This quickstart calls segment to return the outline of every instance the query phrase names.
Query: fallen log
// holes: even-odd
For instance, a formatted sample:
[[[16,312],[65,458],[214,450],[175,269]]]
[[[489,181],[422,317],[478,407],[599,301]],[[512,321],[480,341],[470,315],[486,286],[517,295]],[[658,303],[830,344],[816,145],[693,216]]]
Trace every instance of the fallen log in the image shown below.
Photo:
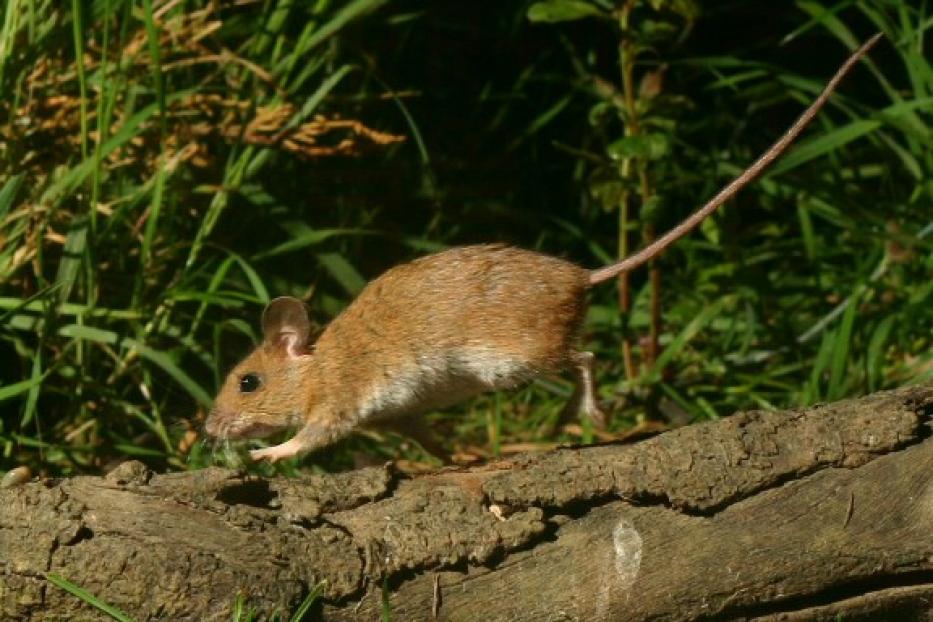
[[[261,615],[293,610],[316,585],[324,591],[308,619],[377,620],[386,604],[394,620],[685,620],[708,619],[801,620],[933,620],[933,385],[920,385],[799,411],[740,413],[726,419],[680,429],[631,445],[609,444],[521,456],[474,468],[453,468],[407,477],[388,466],[298,479],[264,479],[220,468],[155,475],[139,462],[127,462],[106,476],[35,481],[0,491],[0,620],[105,619],[101,613],[48,581],[48,572],[61,575],[139,620],[229,620],[236,593],[244,594]]]

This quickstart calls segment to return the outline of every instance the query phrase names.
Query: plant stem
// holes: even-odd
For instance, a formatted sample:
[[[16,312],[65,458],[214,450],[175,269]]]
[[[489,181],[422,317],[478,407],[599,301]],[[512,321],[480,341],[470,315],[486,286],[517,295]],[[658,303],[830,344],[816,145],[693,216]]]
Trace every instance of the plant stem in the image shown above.
[[[626,120],[625,129],[627,135],[631,135],[633,130],[631,113],[634,107],[633,93],[631,89],[633,63],[631,59],[632,55],[631,43],[626,36],[630,14],[634,6],[634,0],[628,0],[621,9],[619,19],[621,40],[619,49],[625,107],[629,116]],[[618,257],[623,258],[629,254],[628,225],[630,216],[629,204],[630,194],[626,188],[620,197],[618,243]],[[620,312],[627,317],[631,310],[631,298],[630,281],[628,272],[622,272],[617,276],[618,288],[618,301]],[[637,375],[637,369],[634,362],[632,345],[630,337],[626,332],[622,339],[623,363],[627,380],[634,380]],[[623,179],[630,179],[633,159],[625,158],[622,163],[620,174]],[[637,128],[637,118],[633,127]]]
[[[625,129],[626,136],[636,136],[642,133],[636,99],[636,89],[634,81],[635,47],[632,38],[627,35],[631,13],[635,5],[635,0],[627,0],[620,12],[619,19],[621,34],[619,49],[622,86],[626,112]],[[651,294],[649,339],[644,352],[645,367],[652,367],[658,355],[658,341],[661,328],[661,309],[660,305],[661,273],[656,263],[652,262],[649,273]],[[623,161],[621,174],[624,180],[630,180],[635,173],[638,177],[642,206],[651,198],[652,192],[645,162],[632,157]],[[627,232],[630,192],[625,190],[620,207],[619,255],[624,258],[629,252]],[[618,278],[620,310],[627,315],[631,309],[630,281],[627,273],[621,273]],[[637,374],[632,358],[630,338],[623,339],[623,354],[627,377],[632,380]],[[646,221],[642,228],[642,242],[649,245],[655,238],[654,224]]]

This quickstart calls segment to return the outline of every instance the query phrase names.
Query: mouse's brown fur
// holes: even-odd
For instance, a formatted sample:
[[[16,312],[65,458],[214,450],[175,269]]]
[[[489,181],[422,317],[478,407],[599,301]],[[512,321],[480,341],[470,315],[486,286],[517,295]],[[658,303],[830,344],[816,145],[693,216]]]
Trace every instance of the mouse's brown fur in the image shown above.
[[[811,105],[772,147],[700,209],[646,248],[614,264],[590,271],[560,259],[502,245],[467,246],[437,253],[394,268],[369,284],[355,301],[329,325],[310,347],[310,324],[303,303],[293,298],[274,299],[263,314],[264,343],[230,372],[205,426],[212,436],[235,438],[264,436],[289,427],[302,426],[288,442],[252,452],[253,458],[275,460],[327,445],[361,425],[402,418],[445,407],[477,393],[514,386],[540,375],[572,368],[577,376],[579,410],[601,426],[605,420],[597,405],[592,370],[593,354],[576,350],[586,305],[586,289],[650,260],[697,225],[772,163],[812,120],[844,75],[881,37],[876,35],[850,56]]]
[[[330,323],[311,348],[295,347],[310,331],[301,301],[285,297],[272,302],[266,314],[264,343],[233,370],[217,398],[206,428],[211,435],[232,438],[261,436],[302,423],[315,429],[305,435],[316,446],[329,443],[359,426],[447,407],[477,393],[516,386],[542,374],[556,373],[579,364],[581,355],[575,350],[584,315],[589,272],[569,262],[534,252],[501,245],[482,245],[455,248],[394,267],[368,285],[354,302]],[[242,377],[256,373],[261,386],[245,394],[241,389]],[[581,400],[588,415],[603,423],[594,398]],[[270,320],[270,313],[281,317]]]

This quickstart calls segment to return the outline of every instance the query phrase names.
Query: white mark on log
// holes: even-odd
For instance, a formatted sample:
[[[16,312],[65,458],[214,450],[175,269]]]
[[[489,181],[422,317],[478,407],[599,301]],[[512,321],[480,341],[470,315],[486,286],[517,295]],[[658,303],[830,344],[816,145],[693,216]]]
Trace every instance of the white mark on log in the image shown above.
[[[593,603],[593,611],[580,619],[591,619],[604,620],[617,619],[619,615],[613,615],[611,609],[623,606],[632,596],[632,587],[640,570],[643,546],[641,536],[628,518],[620,518],[611,531],[613,547],[601,549],[598,554],[600,558],[598,564],[600,570],[599,587]],[[579,586],[578,590],[581,594],[587,589],[592,589],[590,578],[582,580],[574,575],[574,583]]]
[[[624,590],[630,588],[637,578],[641,564],[643,543],[642,538],[629,519],[622,518],[613,529],[613,541],[615,552],[615,567]]]

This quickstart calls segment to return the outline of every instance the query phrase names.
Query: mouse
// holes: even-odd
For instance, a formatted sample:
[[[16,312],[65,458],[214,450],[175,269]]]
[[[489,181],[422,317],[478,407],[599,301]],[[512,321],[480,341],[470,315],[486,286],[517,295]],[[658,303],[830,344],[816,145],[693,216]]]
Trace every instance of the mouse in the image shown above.
[[[252,460],[274,462],[325,447],[361,428],[397,421],[448,407],[480,393],[513,388],[544,375],[572,372],[576,388],[571,405],[601,429],[607,420],[599,405],[594,377],[594,355],[579,348],[589,289],[654,259],[675,241],[683,237],[777,159],[816,115],[845,75],[883,35],[879,33],[867,41],[846,60],[815,100],[771,147],[697,211],[640,251],[607,266],[590,270],[558,257],[498,243],[454,247],[395,266],[367,284],[360,294],[316,336],[305,303],[293,297],[277,297],[265,307],[261,319],[263,341],[227,375],[204,425],[208,436],[220,439],[262,438],[289,429],[298,429],[288,441],[249,452]]]

